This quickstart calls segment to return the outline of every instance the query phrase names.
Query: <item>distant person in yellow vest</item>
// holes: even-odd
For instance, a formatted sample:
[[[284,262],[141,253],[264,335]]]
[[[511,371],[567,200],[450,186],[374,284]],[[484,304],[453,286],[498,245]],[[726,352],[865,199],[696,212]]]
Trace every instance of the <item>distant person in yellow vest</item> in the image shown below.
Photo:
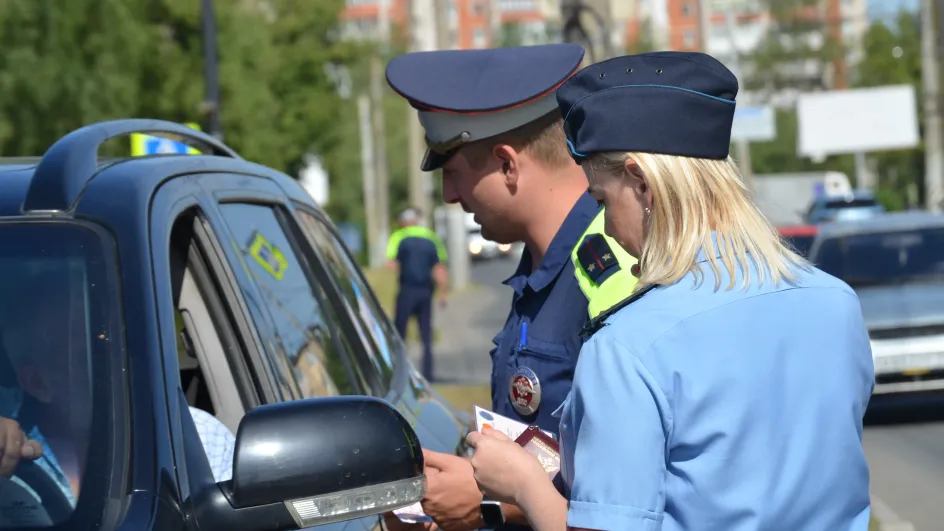
[[[438,287],[439,304],[445,306],[448,281],[448,273],[446,268],[447,254],[442,241],[434,231],[419,225],[420,215],[416,209],[408,209],[399,215],[400,228],[392,234],[387,247],[388,267],[399,271],[399,290],[396,301],[395,318],[395,325],[401,337],[406,338],[407,325],[411,316],[416,316],[423,345],[422,374],[429,382],[434,380],[432,349],[432,301]]]

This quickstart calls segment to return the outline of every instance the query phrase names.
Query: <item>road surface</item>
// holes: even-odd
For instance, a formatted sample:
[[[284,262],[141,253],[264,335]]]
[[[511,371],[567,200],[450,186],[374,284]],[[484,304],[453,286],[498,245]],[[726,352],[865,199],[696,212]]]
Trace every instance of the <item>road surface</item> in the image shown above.
[[[863,438],[863,444],[870,467],[872,492],[902,518],[911,522],[916,531],[938,531],[944,528],[944,395],[908,397],[891,400],[876,396],[871,405]]]

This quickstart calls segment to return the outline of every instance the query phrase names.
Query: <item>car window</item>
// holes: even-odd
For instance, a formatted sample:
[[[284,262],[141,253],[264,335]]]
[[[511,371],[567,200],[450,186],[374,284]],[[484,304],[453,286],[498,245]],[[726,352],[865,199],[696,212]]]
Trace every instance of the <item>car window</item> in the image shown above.
[[[103,470],[102,452],[108,451],[107,439],[112,436],[110,391],[112,383],[110,363],[121,355],[121,343],[114,320],[118,318],[113,303],[115,278],[109,278],[105,252],[98,235],[76,224],[0,224],[0,274],[4,280],[0,287],[0,439],[8,440],[23,433],[43,449],[36,460],[21,460],[15,470],[0,465],[0,527],[51,527],[69,520],[78,503],[95,503],[107,497],[109,470]],[[90,529],[94,523],[71,520],[69,529]]]
[[[859,234],[827,239],[821,243],[813,260],[819,268],[855,286],[940,280],[944,277],[944,229],[933,228],[904,231]]]
[[[303,267],[285,233],[275,211],[269,206],[230,203],[219,206],[235,240],[234,247],[238,247],[239,265],[255,281],[262,299],[255,304],[250,303],[255,297],[253,290],[242,287],[251,311],[255,307],[265,307],[275,329],[268,342],[264,340],[266,352],[272,364],[272,370],[287,383],[288,398],[357,394],[348,362],[350,347],[344,343],[344,337],[338,331],[337,319],[319,287],[311,284]]]
[[[825,207],[829,209],[861,208],[864,207],[873,207],[877,205],[876,199],[866,198],[860,198],[862,199],[844,200],[840,199],[827,201]]]
[[[366,344],[374,348],[368,361],[371,365],[370,369],[377,373],[379,381],[388,385],[392,376],[396,353],[403,348],[402,342],[390,323],[362,274],[341,240],[326,224],[309,213],[299,210],[298,215],[302,229],[316,251],[323,259],[329,273],[333,278],[358,322],[359,332]],[[386,386],[377,392],[384,395],[387,390]]]

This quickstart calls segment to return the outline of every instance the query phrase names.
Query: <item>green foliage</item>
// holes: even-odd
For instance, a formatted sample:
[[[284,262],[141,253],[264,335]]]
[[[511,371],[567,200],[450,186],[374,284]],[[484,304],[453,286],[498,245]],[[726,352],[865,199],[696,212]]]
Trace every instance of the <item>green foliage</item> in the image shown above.
[[[0,3],[0,42],[5,53],[0,54],[0,156],[38,155],[65,133],[95,121],[129,117],[150,117],[182,122],[198,122],[206,129],[208,117],[204,103],[203,45],[200,2],[192,0],[154,0],[132,3],[121,0],[8,0]],[[295,174],[305,153],[317,153],[330,162],[332,153],[342,148],[335,126],[341,115],[340,100],[323,67],[329,62],[342,64],[356,59],[358,47],[336,40],[338,15],[344,4],[343,0],[271,0],[263,1],[215,1],[222,123],[226,142],[248,159]],[[124,155],[128,153],[128,141],[110,149]]]
[[[499,30],[497,41],[497,47],[509,47],[520,46],[524,44],[524,37],[521,25],[517,23],[503,23]]]
[[[649,18],[645,18],[640,23],[637,38],[627,48],[627,53],[632,54],[637,54],[651,52],[656,50],[655,44],[652,38],[652,23]]]

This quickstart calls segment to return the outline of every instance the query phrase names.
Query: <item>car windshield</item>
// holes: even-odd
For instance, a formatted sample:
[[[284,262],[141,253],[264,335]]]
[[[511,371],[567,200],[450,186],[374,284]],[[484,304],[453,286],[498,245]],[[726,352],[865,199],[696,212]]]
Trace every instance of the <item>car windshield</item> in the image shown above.
[[[0,224],[0,322],[0,441],[17,441],[21,446],[25,437],[34,455],[23,454],[13,460],[7,447],[0,465],[0,528],[43,528],[57,526],[69,529],[91,529],[96,524],[81,517],[95,512],[82,510],[83,505],[101,504],[111,465],[110,412],[98,409],[107,406],[111,364],[121,343],[114,335],[114,312],[108,303],[115,278],[109,277],[101,241],[97,233],[72,223]]]
[[[859,234],[827,239],[821,243],[814,259],[815,264],[824,271],[842,279],[851,285],[870,285],[939,280],[944,278],[944,228],[934,228],[903,231]]]

